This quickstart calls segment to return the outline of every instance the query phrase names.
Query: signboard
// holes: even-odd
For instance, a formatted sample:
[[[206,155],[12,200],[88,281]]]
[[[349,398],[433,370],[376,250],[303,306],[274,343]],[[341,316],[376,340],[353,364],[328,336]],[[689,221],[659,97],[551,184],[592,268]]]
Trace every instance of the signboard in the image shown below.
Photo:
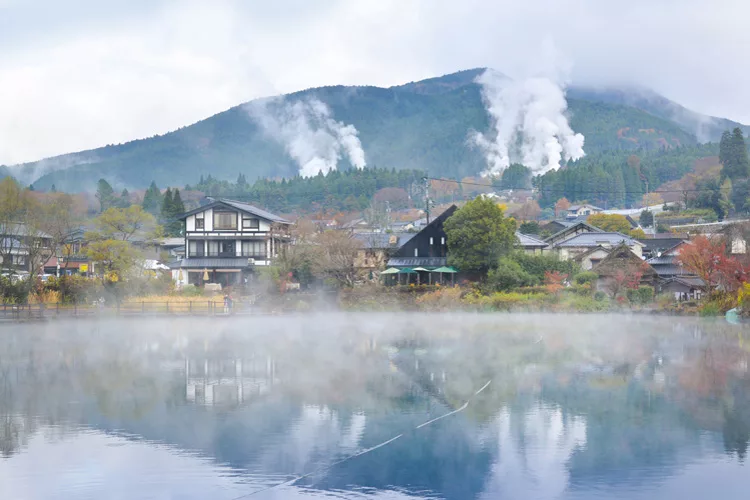
[[[88,264],[81,264],[79,267],[80,272],[88,272]]]

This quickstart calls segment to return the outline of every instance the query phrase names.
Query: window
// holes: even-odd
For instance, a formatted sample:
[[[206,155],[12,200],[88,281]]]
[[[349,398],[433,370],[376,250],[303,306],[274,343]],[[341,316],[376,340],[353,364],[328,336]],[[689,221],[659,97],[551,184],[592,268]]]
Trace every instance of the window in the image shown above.
[[[242,242],[242,257],[266,257],[266,242],[258,240],[246,240]]]
[[[195,222],[195,228],[196,230],[200,230],[204,229],[205,225],[204,224],[204,217],[203,213],[196,215]]]
[[[414,256],[417,257],[418,257],[418,250],[416,247],[414,250]]]
[[[237,212],[214,212],[213,217],[213,230],[237,230]]]
[[[208,241],[207,243],[208,249],[207,256],[211,257],[215,257],[218,256],[219,250],[219,241]]]
[[[188,257],[200,257],[204,256],[204,241],[196,241],[192,240],[188,242]]]
[[[431,247],[434,243],[433,242],[433,237],[430,237],[429,242],[429,243]]]
[[[219,241],[219,256],[225,257],[228,256],[236,256],[235,249],[235,242],[230,240],[231,241]]]
[[[445,245],[445,237],[441,237],[441,245]]]
[[[16,266],[25,266],[26,264],[26,256],[24,255],[13,255],[12,258],[13,264]]]
[[[259,229],[259,219],[255,218],[243,218],[242,227],[244,229]]]

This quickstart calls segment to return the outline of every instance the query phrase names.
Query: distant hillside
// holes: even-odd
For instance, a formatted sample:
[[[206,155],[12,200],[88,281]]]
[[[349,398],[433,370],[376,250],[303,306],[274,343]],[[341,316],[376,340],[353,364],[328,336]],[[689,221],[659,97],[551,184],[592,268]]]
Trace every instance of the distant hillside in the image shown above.
[[[474,69],[390,88],[334,86],[307,90],[288,95],[288,99],[316,97],[329,105],[336,120],[353,124],[358,130],[369,165],[390,168],[424,170],[435,176],[461,177],[478,174],[485,166],[481,154],[465,145],[469,129],[486,130],[489,121],[483,107],[479,88],[473,81],[483,69]],[[100,176],[108,179],[117,187],[144,188],[154,179],[160,186],[194,184],[201,175],[212,174],[215,178],[234,180],[240,172],[250,181],[265,177],[292,177],[299,170],[279,144],[266,137],[240,105],[186,127],[164,135],[62,156],[14,167],[16,175],[42,189],[55,185],[58,189],[75,190],[90,189]],[[630,105],[621,104],[608,94],[598,98],[593,93],[571,88],[569,108],[573,129],[586,135],[586,152],[595,153],[612,150],[649,149],[696,144],[696,137],[677,123]]]

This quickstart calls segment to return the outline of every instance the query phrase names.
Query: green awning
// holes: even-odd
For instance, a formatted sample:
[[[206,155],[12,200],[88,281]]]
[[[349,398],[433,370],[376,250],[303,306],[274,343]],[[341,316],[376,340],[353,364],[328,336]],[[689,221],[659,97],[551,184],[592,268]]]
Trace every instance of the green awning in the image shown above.
[[[402,274],[416,274],[416,271],[411,268],[403,268],[398,271],[398,272]]]
[[[448,273],[456,273],[458,272],[455,268],[443,266],[435,269],[431,272]]]
[[[380,273],[382,275],[392,274],[396,274],[399,273],[399,269],[395,268],[390,268],[385,270]]]

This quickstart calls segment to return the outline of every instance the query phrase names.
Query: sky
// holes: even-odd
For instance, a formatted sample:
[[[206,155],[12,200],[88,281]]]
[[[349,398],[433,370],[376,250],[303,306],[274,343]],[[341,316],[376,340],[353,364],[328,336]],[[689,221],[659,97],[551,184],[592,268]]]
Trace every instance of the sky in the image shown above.
[[[269,0],[265,1],[221,0],[201,1],[185,0],[0,0],[0,164],[13,164],[165,133],[254,98],[332,84],[389,86],[475,67],[492,67],[514,77],[533,67],[543,43],[553,42],[574,84],[632,84],[648,87],[696,111],[750,123],[750,65],[744,62],[744,48],[750,46],[750,4],[743,0],[630,0],[626,3],[603,0]]]

